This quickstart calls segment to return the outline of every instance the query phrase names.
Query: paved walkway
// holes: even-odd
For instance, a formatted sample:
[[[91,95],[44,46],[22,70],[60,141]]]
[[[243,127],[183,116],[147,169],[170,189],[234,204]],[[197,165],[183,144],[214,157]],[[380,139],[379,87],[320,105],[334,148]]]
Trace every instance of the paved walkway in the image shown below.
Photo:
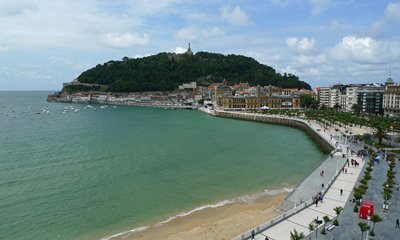
[[[331,158],[330,156],[316,169],[296,187],[296,192],[290,195],[278,208],[282,212],[292,209],[295,205],[299,205],[308,200],[317,193],[322,190],[322,182],[325,186],[324,193],[324,201],[317,206],[313,204],[259,233],[253,239],[264,240],[266,236],[271,240],[283,240],[290,239],[290,232],[296,229],[297,232],[303,232],[306,236],[309,232],[308,225],[316,219],[322,220],[323,216],[327,216],[332,218],[336,215],[333,209],[338,206],[344,207],[350,197],[355,184],[364,166],[364,162],[356,156],[347,155],[343,158],[343,153],[338,150],[341,150],[347,154],[347,147],[357,148],[359,146],[351,146],[343,143],[339,143],[339,136],[331,138],[331,134],[329,131],[325,132],[322,127],[314,121],[299,120],[306,123],[322,137],[336,147],[337,152]],[[338,170],[344,163],[348,157],[357,160],[361,165],[357,167],[347,167],[347,174],[340,171],[339,175],[333,183],[329,182]],[[320,176],[322,169],[324,172],[324,177]],[[343,189],[343,194],[340,196],[340,189]],[[327,190],[325,187],[331,184]],[[240,236],[235,239],[241,239]]]
[[[364,164],[360,158],[352,157],[353,158],[360,162],[360,166],[356,167],[349,167],[346,174],[342,172],[339,175],[325,194],[323,202],[318,204],[318,207],[314,204],[268,229],[255,237],[255,239],[265,239],[265,236],[272,240],[279,240],[290,239],[290,232],[296,228],[297,232],[302,232],[307,235],[309,233],[308,226],[312,221],[318,218],[320,221],[325,216],[332,218],[336,216],[335,212],[333,209],[338,206],[344,207],[351,195],[352,191]],[[340,195],[340,189],[343,189],[343,195]]]
[[[375,164],[374,169],[371,173],[371,179],[368,184],[368,190],[364,196],[364,200],[372,201],[375,203],[374,208],[374,214],[378,214],[382,218],[381,222],[377,223],[374,229],[375,237],[369,236],[368,238],[364,232],[364,239],[386,240],[387,239],[399,239],[400,229],[395,229],[395,222],[397,218],[400,218],[400,193],[394,186],[392,197],[389,201],[389,210],[384,212],[382,207],[383,203],[383,199],[382,195],[383,185],[387,178],[386,175],[388,167],[388,162],[382,160],[379,164]],[[347,202],[343,212],[338,218],[340,226],[335,229],[324,236],[318,236],[318,239],[328,240],[335,239],[340,239],[359,240],[361,236],[361,232],[358,223],[363,222],[368,223],[371,228],[373,223],[359,218],[357,213],[353,213],[354,203]],[[395,170],[396,174],[396,183],[400,183],[400,177],[399,173],[400,169],[399,162],[397,162]]]

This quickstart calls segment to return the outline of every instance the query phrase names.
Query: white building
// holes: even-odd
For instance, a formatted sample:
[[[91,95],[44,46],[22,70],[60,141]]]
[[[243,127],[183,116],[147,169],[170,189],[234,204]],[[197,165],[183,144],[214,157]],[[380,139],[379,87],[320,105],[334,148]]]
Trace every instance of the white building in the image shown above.
[[[359,85],[351,85],[347,87],[346,92],[346,100],[345,111],[347,112],[351,112],[353,111],[352,107],[357,104],[357,90]]]
[[[331,108],[333,108],[337,105],[340,106],[340,102],[341,96],[340,88],[338,87],[334,87],[330,89],[329,104],[330,105],[325,105]]]
[[[321,106],[329,107],[330,105],[330,89],[331,91],[330,87],[320,87],[318,93],[318,98]]]
[[[196,90],[197,84],[196,82],[191,82],[189,83],[184,83],[181,85],[179,87],[180,90],[190,89],[194,90],[195,88]]]

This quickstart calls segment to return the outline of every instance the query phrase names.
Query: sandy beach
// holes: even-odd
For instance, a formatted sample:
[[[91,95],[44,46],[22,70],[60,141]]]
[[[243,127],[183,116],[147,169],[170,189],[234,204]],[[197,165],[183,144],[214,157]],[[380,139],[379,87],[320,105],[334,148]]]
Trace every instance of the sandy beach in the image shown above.
[[[166,239],[173,240],[178,239],[182,240],[213,239],[230,239],[280,214],[274,210],[281,203],[288,193],[284,191],[280,190],[278,191],[273,191],[248,197],[246,200],[239,200],[223,206],[215,208],[207,208],[193,213],[183,217],[179,217],[159,226],[155,225],[143,231],[127,234],[112,239],[118,239],[131,240],[129,239],[142,240]]]

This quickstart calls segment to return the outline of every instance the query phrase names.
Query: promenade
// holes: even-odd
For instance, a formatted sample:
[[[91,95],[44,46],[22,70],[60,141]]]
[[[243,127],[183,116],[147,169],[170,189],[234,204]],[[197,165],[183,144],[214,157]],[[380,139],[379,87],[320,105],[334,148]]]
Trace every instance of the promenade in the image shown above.
[[[296,231],[308,235],[310,232],[308,225],[316,219],[321,220],[325,215],[331,219],[336,217],[334,208],[339,206],[344,207],[352,195],[352,191],[362,170],[364,165],[364,161],[355,155],[351,155],[347,149],[357,151],[361,146],[349,144],[346,140],[341,138],[337,133],[325,130],[317,122],[279,116],[269,115],[267,117],[284,118],[302,122],[312,129],[335,149],[332,155],[327,157],[319,166],[300,183],[288,197],[277,209],[283,214],[270,221],[246,232],[234,238],[235,240],[244,239],[251,239],[254,232],[254,239],[258,239],[283,240],[290,239],[290,232]],[[323,202],[319,202],[317,206],[313,202],[311,198],[320,192],[324,195]],[[347,167],[346,161],[348,158],[357,160],[360,164],[358,167]],[[340,171],[344,165],[347,171]],[[320,173],[324,171],[323,177]],[[343,190],[341,195],[340,190]]]

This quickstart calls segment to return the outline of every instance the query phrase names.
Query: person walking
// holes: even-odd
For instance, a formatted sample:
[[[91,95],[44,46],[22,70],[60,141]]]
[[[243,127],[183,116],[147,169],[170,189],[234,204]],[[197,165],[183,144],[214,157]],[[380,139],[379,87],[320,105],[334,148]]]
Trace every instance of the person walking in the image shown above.
[[[340,189],[340,196],[344,195],[343,194],[343,189]]]
[[[251,239],[254,239],[255,235],[255,231],[253,230],[252,229],[251,235]]]
[[[399,219],[398,217],[396,220],[396,227],[394,228],[400,228],[400,224]]]

